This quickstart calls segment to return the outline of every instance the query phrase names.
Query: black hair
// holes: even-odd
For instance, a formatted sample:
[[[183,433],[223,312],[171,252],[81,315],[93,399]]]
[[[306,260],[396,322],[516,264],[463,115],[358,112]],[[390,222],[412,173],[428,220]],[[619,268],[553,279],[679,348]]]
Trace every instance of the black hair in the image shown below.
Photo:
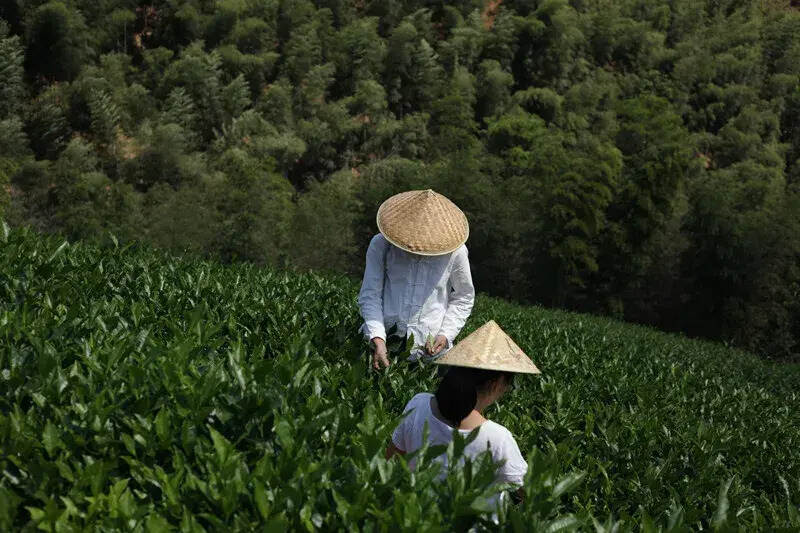
[[[455,366],[450,368],[441,381],[435,395],[439,410],[442,416],[454,426],[458,427],[463,419],[467,417],[476,405],[479,391],[483,391],[492,383],[501,378],[505,378],[506,383],[512,384],[514,373],[510,372]]]

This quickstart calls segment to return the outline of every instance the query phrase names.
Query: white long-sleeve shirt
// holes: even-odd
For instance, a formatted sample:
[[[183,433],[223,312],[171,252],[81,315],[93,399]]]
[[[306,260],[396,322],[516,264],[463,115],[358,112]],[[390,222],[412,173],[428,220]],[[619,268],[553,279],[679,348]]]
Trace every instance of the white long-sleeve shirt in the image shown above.
[[[472,311],[475,293],[469,265],[467,248],[463,245],[452,253],[436,256],[425,256],[406,252],[388,242],[380,233],[372,238],[366,256],[366,265],[358,302],[364,322],[361,331],[370,339],[377,337],[386,340],[386,329],[397,324],[397,335],[413,334],[416,347],[424,346],[427,336],[445,335],[449,349]]]

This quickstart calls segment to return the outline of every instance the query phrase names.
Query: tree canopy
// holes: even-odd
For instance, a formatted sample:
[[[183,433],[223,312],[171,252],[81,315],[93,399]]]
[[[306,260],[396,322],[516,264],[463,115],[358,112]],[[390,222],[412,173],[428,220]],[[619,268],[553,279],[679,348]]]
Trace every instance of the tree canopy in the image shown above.
[[[416,1],[246,0],[101,0],[7,1],[0,8],[0,214],[11,222],[81,238],[113,233],[120,239],[143,239],[171,249],[298,268],[331,268],[358,276],[379,203],[389,195],[407,189],[432,187],[449,196],[465,210],[471,224],[470,255],[477,289],[514,300],[600,313],[735,343],[773,357],[797,357],[800,352],[800,6],[789,0],[628,0],[589,2],[574,0],[420,2]]]

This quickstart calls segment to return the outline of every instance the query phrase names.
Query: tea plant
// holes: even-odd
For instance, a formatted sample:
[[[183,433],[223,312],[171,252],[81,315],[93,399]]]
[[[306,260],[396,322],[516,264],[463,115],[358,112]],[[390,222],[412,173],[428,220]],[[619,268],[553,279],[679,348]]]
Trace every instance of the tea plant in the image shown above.
[[[139,246],[71,244],[3,225],[0,243],[0,530],[71,530],[93,529],[150,531],[265,530],[451,531],[468,529],[685,531],[698,530],[800,529],[800,397],[800,368],[766,364],[749,354],[603,319],[513,305],[481,296],[462,336],[493,317],[541,367],[543,376],[520,379],[518,389],[500,401],[488,416],[512,430],[529,462],[524,501],[493,516],[486,509],[493,467],[484,459],[468,463],[439,483],[431,460],[445,449],[421,450],[418,469],[411,473],[405,459],[384,460],[384,448],[407,400],[416,392],[435,389],[436,369],[400,361],[408,346],[394,346],[395,364],[381,374],[370,370],[355,303],[357,283],[346,278],[291,273],[177,257]],[[458,456],[465,443],[456,440],[446,452]]]

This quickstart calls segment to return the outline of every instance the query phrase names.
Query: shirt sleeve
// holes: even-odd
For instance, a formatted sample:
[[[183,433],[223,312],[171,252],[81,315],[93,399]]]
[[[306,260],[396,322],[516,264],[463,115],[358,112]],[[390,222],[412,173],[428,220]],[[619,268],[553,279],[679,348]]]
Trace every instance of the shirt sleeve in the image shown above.
[[[366,256],[366,265],[361,287],[358,298],[358,303],[364,322],[364,330],[370,339],[378,337],[386,339],[385,325],[383,319],[383,292],[385,263],[386,241],[380,234],[373,237],[368,248]]]
[[[504,464],[499,469],[497,473],[497,480],[501,482],[522,486],[528,469],[527,463],[523,457],[516,441],[509,431],[506,430],[500,448],[501,453],[499,459],[504,460]]]
[[[472,280],[467,248],[464,246],[455,252],[456,254],[449,280],[453,290],[449,295],[447,309],[439,333],[447,338],[449,347],[452,347],[454,340],[464,325],[471,312],[474,304],[475,292]]]

